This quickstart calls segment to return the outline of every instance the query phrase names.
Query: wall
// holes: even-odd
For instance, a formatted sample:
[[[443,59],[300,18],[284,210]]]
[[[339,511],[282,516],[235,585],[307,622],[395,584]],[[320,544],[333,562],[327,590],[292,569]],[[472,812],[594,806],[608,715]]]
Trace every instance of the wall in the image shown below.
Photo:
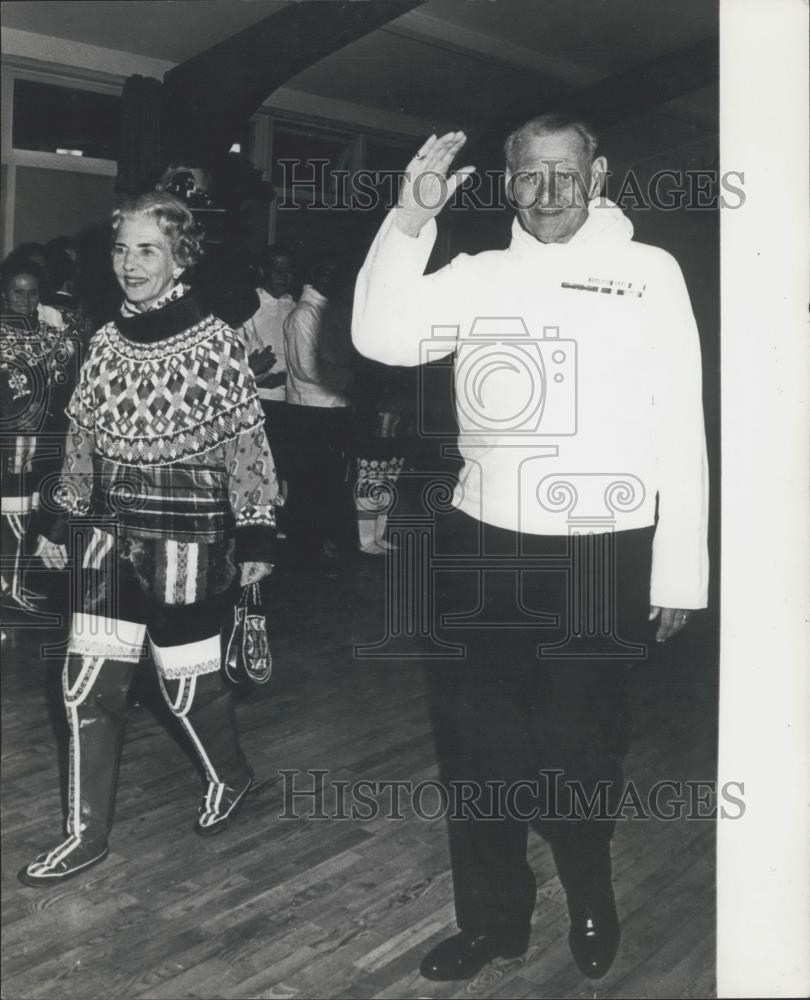
[[[43,167],[17,167],[14,213],[14,239],[16,243],[27,241],[46,242],[59,234],[76,234],[86,226],[107,221],[115,199],[114,177],[52,170]]]

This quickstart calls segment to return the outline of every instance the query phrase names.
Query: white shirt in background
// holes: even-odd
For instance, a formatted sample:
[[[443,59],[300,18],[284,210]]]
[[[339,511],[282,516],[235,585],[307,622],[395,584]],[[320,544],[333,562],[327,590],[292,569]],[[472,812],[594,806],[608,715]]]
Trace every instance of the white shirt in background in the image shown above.
[[[259,310],[242,326],[248,356],[271,347],[278,360],[269,374],[276,375],[286,370],[285,350],[283,328],[284,321],[295,307],[295,300],[288,293],[276,299],[262,287],[257,292],[260,302]],[[287,398],[284,384],[271,388],[263,387],[257,378],[257,391],[260,399],[283,402]]]
[[[349,309],[343,305],[326,299],[310,285],[305,285],[299,303],[284,322],[284,332],[288,375],[286,387],[286,399],[289,404],[322,407],[345,407],[349,405],[353,374],[352,362],[353,354],[350,335],[351,314]]]

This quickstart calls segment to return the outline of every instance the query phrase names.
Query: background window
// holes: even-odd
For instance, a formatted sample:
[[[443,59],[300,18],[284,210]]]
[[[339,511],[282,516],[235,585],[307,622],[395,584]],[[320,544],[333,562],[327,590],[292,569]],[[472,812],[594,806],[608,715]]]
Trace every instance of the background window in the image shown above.
[[[349,136],[331,134],[309,129],[275,125],[273,132],[272,171],[272,183],[278,187],[290,186],[290,181],[296,178],[299,182],[313,179],[318,187],[328,190],[333,186],[330,174],[333,170],[348,169],[348,158],[353,139]],[[281,159],[299,161],[294,168],[289,163],[284,168],[278,164]],[[326,160],[327,165],[309,166],[312,162]]]
[[[115,177],[35,167],[16,167],[16,195],[14,209],[14,244],[25,241],[46,242],[58,235],[75,235],[92,224],[106,224],[116,200]]]
[[[18,79],[14,82],[13,145],[14,149],[44,151],[54,153],[60,149],[80,151],[83,156],[117,161],[120,123],[120,96]]]
[[[368,169],[374,171],[390,171],[399,173],[404,171],[408,163],[415,154],[420,145],[422,140],[414,138],[410,146],[389,144],[385,142],[374,140],[368,140],[366,144],[366,152],[364,166]]]

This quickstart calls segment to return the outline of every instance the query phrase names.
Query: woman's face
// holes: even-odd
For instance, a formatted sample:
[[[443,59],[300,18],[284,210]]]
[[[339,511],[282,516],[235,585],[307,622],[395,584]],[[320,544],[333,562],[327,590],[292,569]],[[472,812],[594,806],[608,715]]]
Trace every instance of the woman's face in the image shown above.
[[[30,317],[35,314],[40,298],[39,282],[33,274],[22,273],[11,278],[3,295],[4,304],[8,311],[16,315]]]
[[[123,218],[114,239],[112,258],[114,272],[128,302],[142,312],[169,290],[183,272],[183,268],[175,259],[168,236],[161,231],[154,218],[146,214]]]

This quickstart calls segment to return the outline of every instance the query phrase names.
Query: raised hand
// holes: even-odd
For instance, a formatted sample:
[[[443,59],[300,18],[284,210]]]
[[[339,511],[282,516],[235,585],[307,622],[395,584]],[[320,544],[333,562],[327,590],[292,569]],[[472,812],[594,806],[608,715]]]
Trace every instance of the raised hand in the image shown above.
[[[474,166],[465,166],[448,177],[448,171],[453,160],[466,141],[466,135],[461,131],[448,133],[438,138],[432,134],[408,165],[402,183],[396,213],[396,226],[404,233],[415,237],[427,222],[438,214],[451,198],[459,185],[475,171]]]

